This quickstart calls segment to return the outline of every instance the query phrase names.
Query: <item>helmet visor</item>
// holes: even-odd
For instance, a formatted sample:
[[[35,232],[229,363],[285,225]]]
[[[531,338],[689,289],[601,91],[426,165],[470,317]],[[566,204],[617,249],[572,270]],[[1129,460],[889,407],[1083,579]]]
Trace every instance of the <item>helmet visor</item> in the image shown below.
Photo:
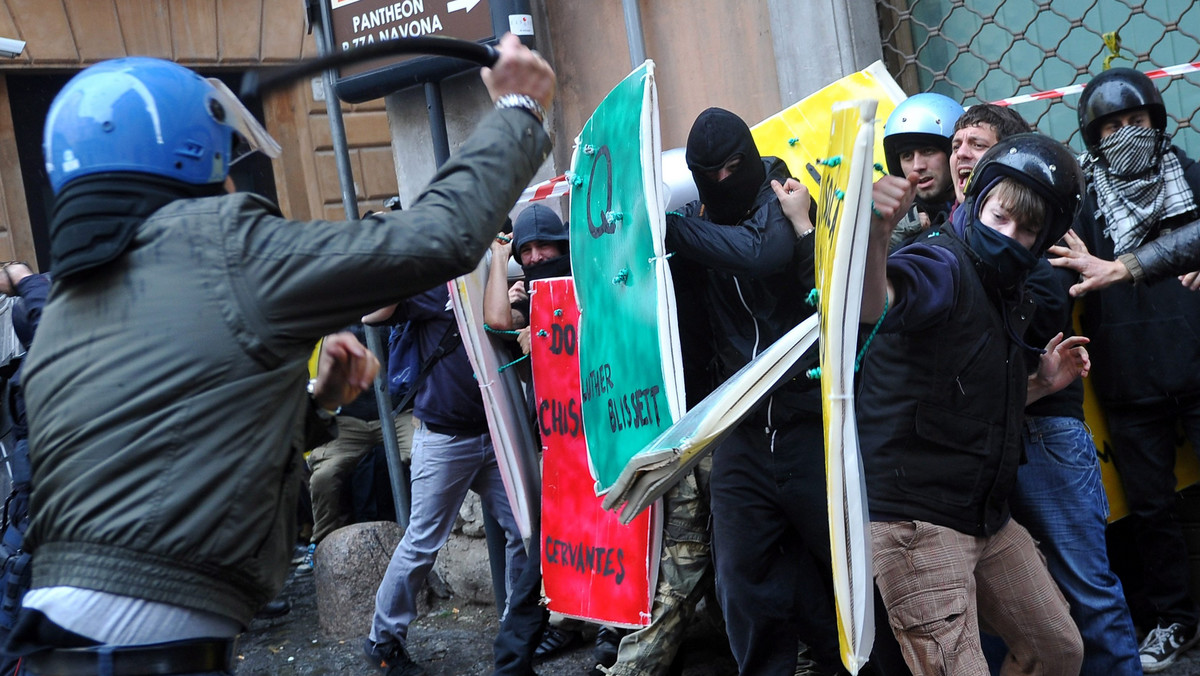
[[[214,97],[226,111],[226,118],[223,122],[233,128],[244,143],[237,143],[237,153],[231,157],[231,164],[256,150],[271,158],[278,158],[281,153],[281,147],[254,116],[223,82],[214,78],[206,79],[214,88]]]

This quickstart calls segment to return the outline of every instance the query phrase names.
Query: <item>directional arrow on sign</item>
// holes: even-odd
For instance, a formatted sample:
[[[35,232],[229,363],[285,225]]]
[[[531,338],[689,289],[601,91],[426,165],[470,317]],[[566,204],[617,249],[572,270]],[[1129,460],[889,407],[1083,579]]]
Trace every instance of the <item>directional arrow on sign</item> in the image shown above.
[[[452,12],[460,10],[470,11],[482,0],[449,0],[447,3],[447,11]]]

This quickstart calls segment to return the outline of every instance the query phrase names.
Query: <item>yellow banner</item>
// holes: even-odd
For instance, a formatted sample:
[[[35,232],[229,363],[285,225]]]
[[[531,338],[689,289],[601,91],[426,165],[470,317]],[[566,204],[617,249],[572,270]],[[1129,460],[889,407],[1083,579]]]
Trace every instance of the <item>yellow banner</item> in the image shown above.
[[[818,195],[821,167],[816,162],[827,149],[834,105],[839,102],[853,100],[878,100],[875,122],[874,163],[885,168],[882,143],[884,123],[894,108],[907,97],[880,62],[875,62],[869,67],[840,79],[754,126],[751,131],[761,155],[779,157],[786,162],[792,174],[804,183],[811,195]]]

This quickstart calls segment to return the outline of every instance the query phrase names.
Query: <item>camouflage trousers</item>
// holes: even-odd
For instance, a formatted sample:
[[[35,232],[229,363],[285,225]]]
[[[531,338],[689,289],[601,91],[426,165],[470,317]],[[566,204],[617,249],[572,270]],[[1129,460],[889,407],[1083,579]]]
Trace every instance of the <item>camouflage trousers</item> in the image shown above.
[[[664,673],[673,660],[698,602],[713,583],[709,526],[710,519],[709,488],[712,460],[711,455],[705,457],[686,477],[663,496],[664,528],[658,577],[649,625],[623,637],[620,643],[616,663],[605,671],[612,676],[654,676]]]

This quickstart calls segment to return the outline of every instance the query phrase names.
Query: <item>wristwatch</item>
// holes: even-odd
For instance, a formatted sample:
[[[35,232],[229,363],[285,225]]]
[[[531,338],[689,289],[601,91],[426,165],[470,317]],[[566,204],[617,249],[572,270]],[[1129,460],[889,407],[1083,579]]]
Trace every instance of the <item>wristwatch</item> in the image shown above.
[[[545,130],[549,133],[549,122],[547,112],[540,103],[532,97],[524,94],[510,93],[498,97],[495,103],[496,109],[515,108],[524,110],[535,117],[541,124]]]
[[[323,420],[327,421],[340,414],[343,407],[339,406],[332,410],[326,409],[319,404],[315,397],[315,390],[317,379],[313,378],[308,381],[306,389],[309,396],[316,409],[318,417]]]

